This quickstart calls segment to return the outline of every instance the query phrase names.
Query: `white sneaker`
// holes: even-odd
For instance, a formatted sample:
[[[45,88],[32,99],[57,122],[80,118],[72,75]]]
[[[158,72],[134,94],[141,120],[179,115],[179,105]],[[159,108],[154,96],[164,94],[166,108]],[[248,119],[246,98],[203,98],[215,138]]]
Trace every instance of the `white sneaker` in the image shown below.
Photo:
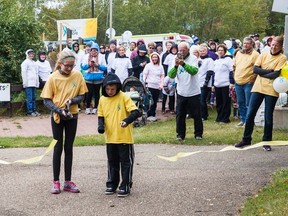
[[[235,126],[240,127],[245,126],[245,123],[241,121],[242,122],[240,122]]]
[[[86,108],[85,113],[87,115],[91,114],[91,108]]]
[[[153,116],[150,116],[146,119],[149,121],[153,122],[157,121],[157,118]]]
[[[93,108],[92,113],[93,114],[97,114],[97,108]]]
[[[152,116],[148,116],[150,117],[147,117],[147,121],[152,121]]]

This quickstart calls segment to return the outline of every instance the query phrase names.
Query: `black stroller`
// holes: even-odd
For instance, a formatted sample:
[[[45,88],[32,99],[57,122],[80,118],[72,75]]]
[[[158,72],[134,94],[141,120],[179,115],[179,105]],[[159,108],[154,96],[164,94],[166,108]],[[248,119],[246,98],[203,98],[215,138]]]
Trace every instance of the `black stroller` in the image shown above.
[[[122,88],[126,95],[127,94],[133,100],[141,114],[139,118],[138,119],[134,121],[133,125],[134,127],[138,127],[146,125],[147,121],[147,112],[150,108],[153,103],[152,95],[142,82],[137,78],[132,76],[131,76],[127,78],[123,81],[123,83]]]

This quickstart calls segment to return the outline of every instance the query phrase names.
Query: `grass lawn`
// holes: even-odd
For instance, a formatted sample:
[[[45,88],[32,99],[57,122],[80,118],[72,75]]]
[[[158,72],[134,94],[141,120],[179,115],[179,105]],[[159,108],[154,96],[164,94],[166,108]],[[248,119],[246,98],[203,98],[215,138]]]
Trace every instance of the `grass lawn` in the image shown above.
[[[200,145],[232,145],[240,141],[242,137],[244,129],[243,127],[235,127],[239,120],[233,120],[228,124],[219,124],[214,121],[216,117],[216,109],[210,110],[210,115],[208,120],[203,122],[204,126],[203,140],[194,140],[194,132],[193,119],[187,119],[187,132],[185,142],[181,142],[176,141],[176,129],[175,116],[170,119],[149,124],[143,127],[134,128],[134,134],[135,144],[151,143],[156,144],[160,143],[171,144]],[[5,148],[10,147],[46,147],[51,141],[52,137],[37,136],[35,137],[0,137],[0,146]],[[77,136],[75,142],[75,146],[102,145],[105,143],[104,139],[104,135],[98,134],[93,135]],[[273,130],[273,140],[287,140],[287,130]],[[260,142],[263,134],[263,127],[255,127],[253,135],[253,143]]]
[[[288,216],[288,207],[287,203],[288,199],[288,170],[279,170],[275,172],[272,178],[272,182],[268,185],[260,190],[255,196],[248,199],[245,203],[244,207],[241,212],[240,216],[258,216],[267,215],[284,216]]]
[[[170,119],[149,124],[143,127],[134,128],[134,132],[135,144],[146,143],[160,144],[158,143],[189,145],[232,145],[240,141],[243,134],[244,128],[234,126],[240,121],[234,120],[229,124],[220,124],[213,122],[216,117],[215,109],[209,112],[211,113],[208,121],[204,121],[204,129],[203,140],[195,140],[193,135],[194,129],[192,119],[187,119],[187,133],[185,142],[176,142],[175,122],[175,118]],[[241,209],[241,216],[247,216],[278,215],[276,216],[288,215],[288,208],[287,204],[288,196],[288,170],[280,170],[275,173],[271,184],[260,190],[258,194],[248,199],[245,204],[243,209]],[[0,147],[4,148],[19,147],[46,147],[50,144],[52,137],[36,136],[38,137],[0,137]],[[83,136],[77,136],[75,142],[75,146],[102,145],[104,144],[104,135],[97,135]],[[287,130],[273,130],[273,140],[287,140]],[[260,142],[263,134],[263,127],[255,127],[253,135],[253,143]]]

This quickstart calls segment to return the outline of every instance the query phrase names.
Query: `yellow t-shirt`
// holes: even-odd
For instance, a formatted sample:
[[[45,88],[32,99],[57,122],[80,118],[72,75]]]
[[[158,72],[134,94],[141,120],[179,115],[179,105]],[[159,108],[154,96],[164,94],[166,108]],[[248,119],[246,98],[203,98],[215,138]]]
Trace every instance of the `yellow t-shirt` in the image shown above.
[[[247,54],[245,54],[240,51],[238,52],[233,60],[233,65],[235,69],[234,74],[234,78],[236,83],[240,85],[242,85],[248,83],[252,83],[254,82],[256,78],[256,74],[253,73],[253,68],[256,61],[259,55],[260,54],[256,51],[254,49],[251,53]]]
[[[56,71],[51,74],[48,79],[44,87],[40,96],[40,97],[44,98],[51,99],[56,106],[60,108],[65,109],[65,105],[66,101],[70,98],[71,99],[79,95],[84,95],[88,90],[84,79],[81,73],[73,70],[69,76],[62,75],[57,69]],[[70,107],[70,111],[73,115],[78,113],[78,105],[73,103]]]
[[[285,65],[287,60],[285,55],[281,54],[274,56],[269,53],[271,52],[264,52],[259,56],[255,63],[255,66],[261,67],[263,69],[271,69],[275,71],[280,70]],[[272,79],[264,78],[259,75],[258,75],[251,91],[253,92],[257,92],[268,95],[272,96],[279,97],[279,93],[276,92],[273,87],[273,83],[274,79]]]
[[[121,90],[116,96],[110,97],[101,96],[99,101],[98,110],[98,117],[104,117],[105,137],[106,143],[117,144],[125,143],[126,144],[133,144],[134,140],[132,134],[132,124],[130,124],[125,128],[120,127],[120,122],[129,116],[130,112],[137,109],[136,105],[134,103],[129,96],[124,93]]]

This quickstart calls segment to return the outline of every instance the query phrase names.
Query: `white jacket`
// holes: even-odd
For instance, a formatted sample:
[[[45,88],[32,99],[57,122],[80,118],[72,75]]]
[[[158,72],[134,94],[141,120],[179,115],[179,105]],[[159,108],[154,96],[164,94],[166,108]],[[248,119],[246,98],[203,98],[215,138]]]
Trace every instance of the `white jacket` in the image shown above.
[[[225,87],[230,85],[230,81],[229,77],[230,71],[233,71],[233,60],[228,56],[223,57],[225,58],[220,58],[214,61],[215,64],[214,67],[215,76],[214,81],[214,86],[217,87]]]
[[[114,59],[113,64],[111,68],[111,69],[115,70],[115,73],[119,78],[121,82],[121,83],[129,76],[128,71],[129,73],[129,69],[132,69],[132,64],[130,58],[126,57],[124,58],[119,57]]]
[[[23,85],[24,88],[29,87],[39,87],[38,67],[38,66],[34,60],[28,58],[28,55],[27,58],[22,62],[21,67],[21,73],[22,77]]]
[[[52,71],[52,69],[49,62],[46,60],[43,62],[42,62],[38,60],[37,59],[36,63],[38,66],[38,74],[40,78],[44,81],[48,81],[47,80],[50,75]]]

